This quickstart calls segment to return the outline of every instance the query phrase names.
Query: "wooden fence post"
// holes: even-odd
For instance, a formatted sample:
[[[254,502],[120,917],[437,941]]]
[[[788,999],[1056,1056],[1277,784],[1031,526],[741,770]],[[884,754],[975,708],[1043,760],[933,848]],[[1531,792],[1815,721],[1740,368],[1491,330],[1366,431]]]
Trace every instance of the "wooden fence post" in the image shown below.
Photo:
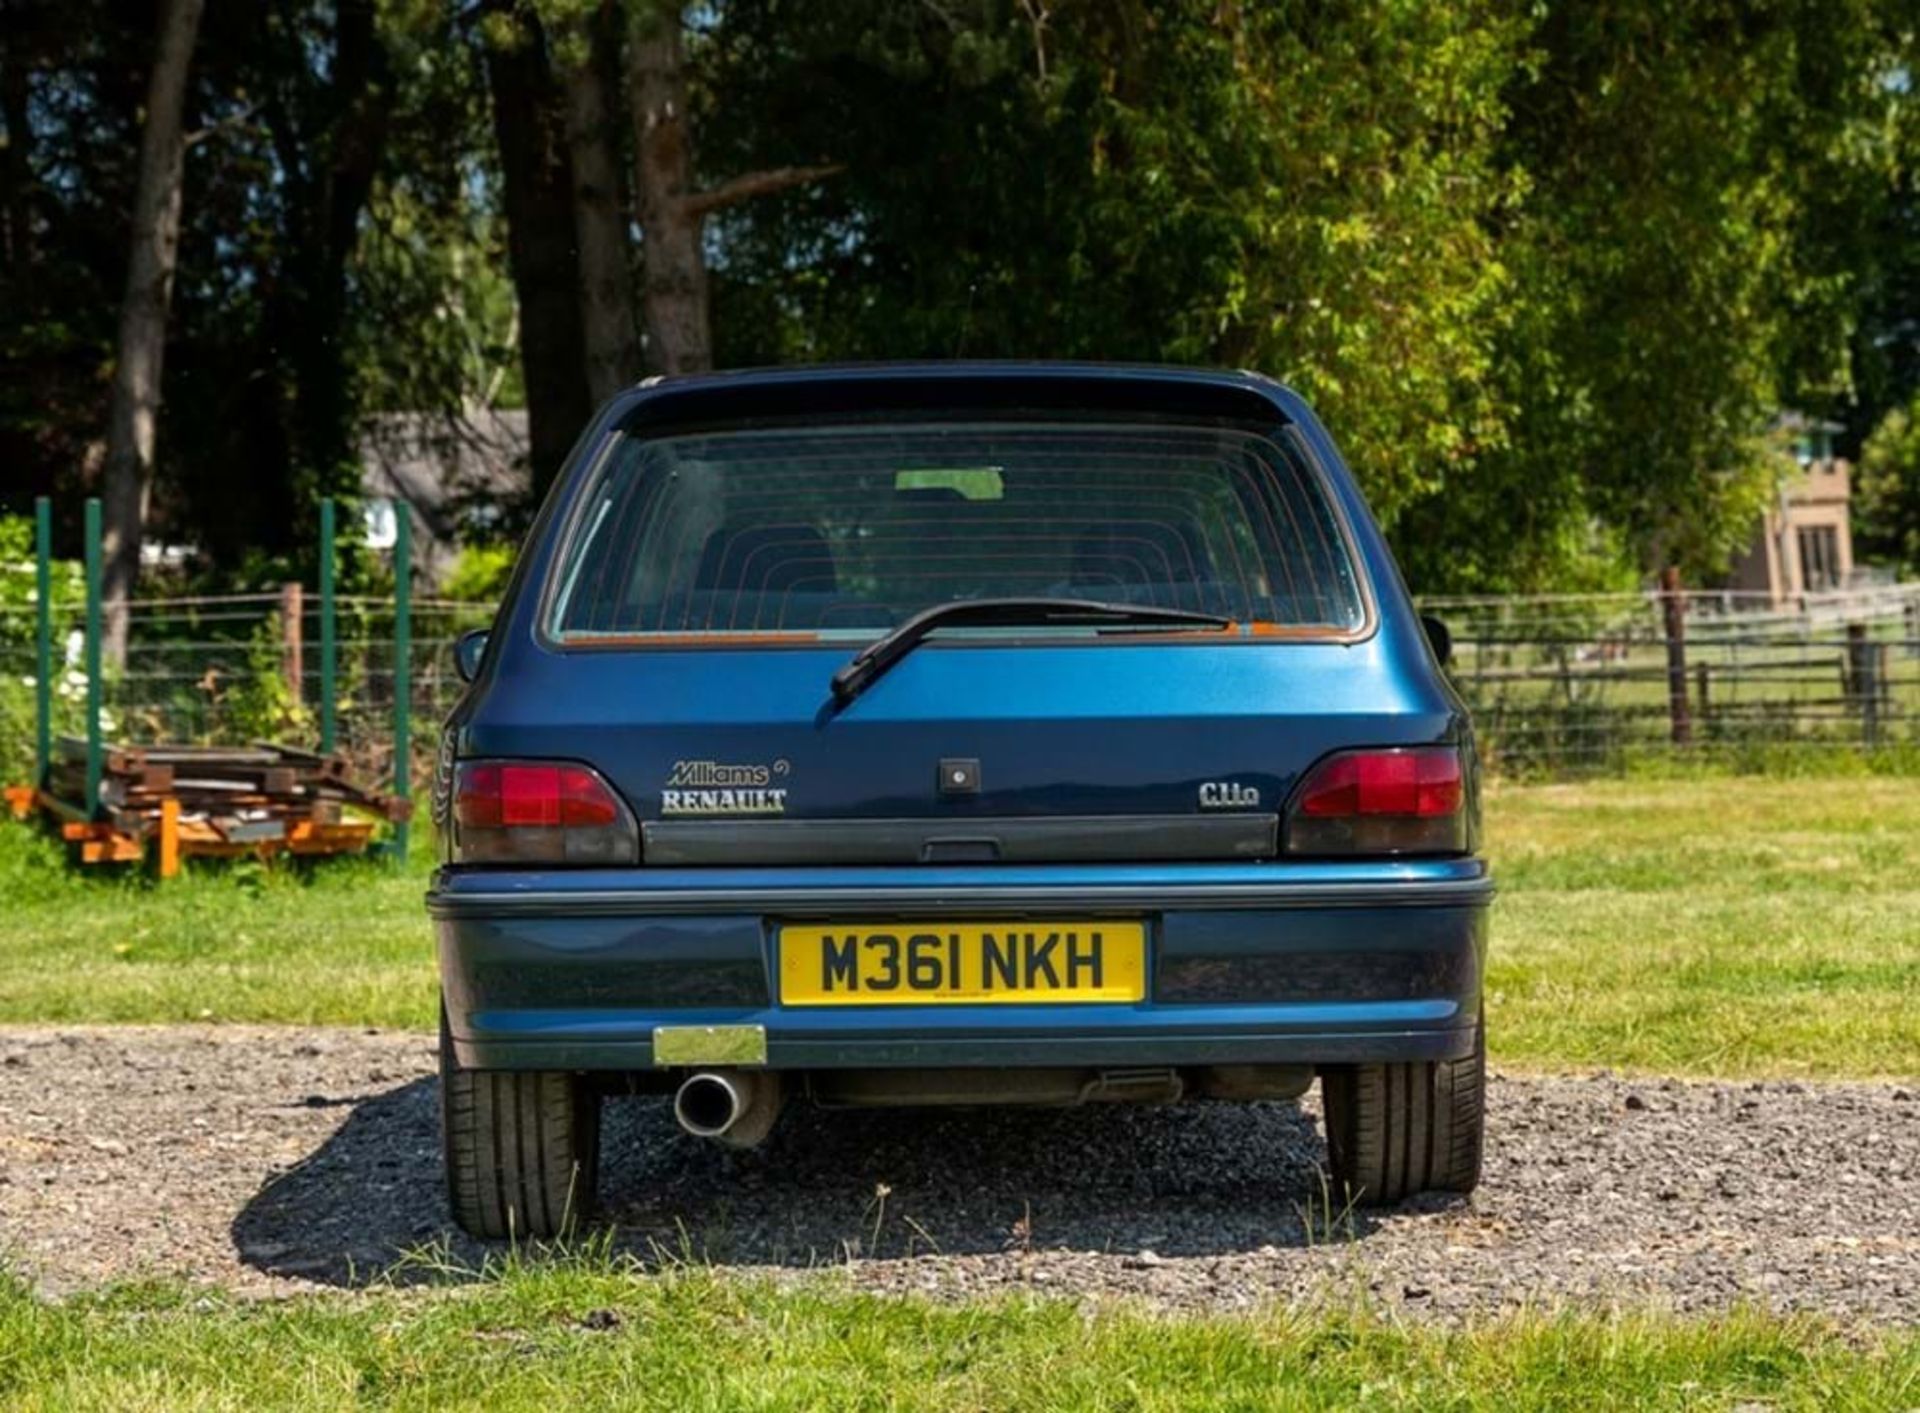
[[[1881,654],[1875,650],[1881,645],[1870,642],[1866,623],[1848,623],[1847,628],[1848,684],[1850,697],[1860,716],[1863,743],[1870,751],[1879,745],[1881,694],[1880,676]]]
[[[298,581],[283,582],[280,596],[283,642],[283,672],[293,706],[297,709],[303,701],[304,656],[303,651],[303,589]]]
[[[1685,608],[1677,566],[1668,565],[1660,575],[1668,674],[1668,686],[1671,742],[1676,745],[1689,745],[1693,737],[1688,685],[1685,643]]]
[[[177,796],[169,795],[162,799],[158,839],[157,871],[161,880],[176,877],[180,870],[180,803]]]

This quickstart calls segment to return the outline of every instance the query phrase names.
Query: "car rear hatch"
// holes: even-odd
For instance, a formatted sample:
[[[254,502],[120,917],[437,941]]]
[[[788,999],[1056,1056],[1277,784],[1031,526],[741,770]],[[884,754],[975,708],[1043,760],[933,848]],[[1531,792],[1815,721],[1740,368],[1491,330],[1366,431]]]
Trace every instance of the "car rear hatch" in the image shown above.
[[[1356,513],[1300,438],[1277,420],[1157,410],[1151,402],[1122,411],[1053,405],[735,418],[622,432],[567,507],[558,548],[545,556],[528,629],[463,726],[462,756],[577,760],[592,765],[621,793],[642,827],[644,863],[682,866],[1249,859],[1275,855],[1280,811],[1303,771],[1341,747],[1431,743],[1452,730],[1452,705],[1421,662],[1398,661],[1349,518]],[[836,699],[831,681],[864,646],[930,606],[1011,595],[1109,605],[1111,620],[938,627],[856,695]],[[1129,607],[1182,611],[1194,621],[1128,622]]]

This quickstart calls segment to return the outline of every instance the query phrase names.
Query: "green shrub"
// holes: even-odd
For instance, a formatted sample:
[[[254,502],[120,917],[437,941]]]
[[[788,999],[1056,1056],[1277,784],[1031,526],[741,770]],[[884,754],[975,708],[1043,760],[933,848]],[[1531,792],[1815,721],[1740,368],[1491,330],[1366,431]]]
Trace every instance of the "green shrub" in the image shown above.
[[[503,594],[514,565],[516,551],[514,546],[502,544],[470,545],[461,550],[452,569],[440,587],[440,596],[467,602],[497,603]]]
[[[220,702],[221,734],[230,741],[275,740],[303,740],[314,731],[312,710],[296,696],[283,671],[284,627],[281,614],[275,612],[257,624],[248,638],[244,672]]]
[[[33,522],[25,517],[0,516],[0,776],[6,783],[25,782],[31,775],[34,755],[37,604]],[[51,568],[51,596],[54,607],[54,734],[78,734],[84,730],[85,677],[67,662],[67,638],[84,609],[84,574],[78,562],[55,560]]]

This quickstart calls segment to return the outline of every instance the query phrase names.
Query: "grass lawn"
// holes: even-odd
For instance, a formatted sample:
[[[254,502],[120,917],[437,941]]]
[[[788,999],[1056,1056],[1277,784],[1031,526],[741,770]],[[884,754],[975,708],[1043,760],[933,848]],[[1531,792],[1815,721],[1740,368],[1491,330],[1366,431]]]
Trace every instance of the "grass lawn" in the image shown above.
[[[1539,1067],[1633,1067],[1677,1073],[1910,1078],[1920,1074],[1920,780],[1883,777],[1787,779],[1743,777],[1497,788],[1488,806],[1489,844],[1503,892],[1495,911],[1489,979],[1490,1044],[1497,1064]]]
[[[1453,1330],[1322,1308],[1200,1318],[1014,1297],[957,1305],[858,1295],[827,1279],[786,1290],[697,1268],[644,1279],[593,1252],[563,1259],[507,1260],[491,1280],[447,1290],[386,1290],[251,1303],[168,1284],[120,1286],[53,1304],[0,1273],[0,1405],[9,1409],[516,1408],[1447,1408],[1902,1409],[1920,1407],[1920,1332],[1851,1329],[1748,1311],[1704,1320],[1654,1311],[1520,1315]],[[1920,1072],[1920,786],[1910,779],[1730,779],[1495,788],[1488,830],[1501,881],[1488,997],[1496,1062],[1510,1067],[1627,1066],[1702,1074],[1911,1076]],[[244,867],[162,886],[69,873],[52,847],[24,828],[0,826],[0,1020],[15,1022],[217,1019],[427,1027],[435,998],[429,933],[420,905],[426,871],[349,863],[300,876]]]
[[[1490,1039],[1496,1063],[1516,1068],[1610,1066],[1699,1074],[1910,1077],[1920,1073],[1920,781],[1865,776],[1808,779],[1712,778],[1493,788],[1487,828],[1502,894],[1496,906],[1489,987]],[[61,864],[56,848],[23,827],[0,825],[0,975],[0,1022],[236,1020],[430,1027],[435,997],[430,932],[421,906],[426,863],[403,872],[359,861],[320,867],[305,876],[250,867],[211,872],[166,886],[75,875]]]
[[[0,1022],[160,1022],[205,1019],[432,1028],[437,997],[431,931],[424,909],[426,861],[403,871],[373,860],[346,860],[298,870],[209,865],[165,885],[134,876],[119,880],[65,867],[59,846],[23,826],[0,822],[0,974]]]
[[[1006,1298],[960,1306],[852,1294],[825,1281],[787,1291],[695,1271],[644,1280],[589,1260],[513,1266],[491,1282],[457,1292],[336,1296],[248,1304],[163,1286],[127,1288],[52,1305],[0,1284],[0,1402],[10,1409],[283,1409],[484,1407],[490,1410],[623,1408],[1004,1409],[1427,1408],[1525,1410],[1582,1408],[1900,1410],[1920,1398],[1920,1338],[1911,1331],[1845,1335],[1819,1323],[1740,1313],[1710,1322],[1651,1315],[1519,1316],[1455,1331],[1397,1326],[1367,1315],[1275,1311],[1255,1317],[1167,1317],[1116,1307],[1090,1313],[1066,1301]]]

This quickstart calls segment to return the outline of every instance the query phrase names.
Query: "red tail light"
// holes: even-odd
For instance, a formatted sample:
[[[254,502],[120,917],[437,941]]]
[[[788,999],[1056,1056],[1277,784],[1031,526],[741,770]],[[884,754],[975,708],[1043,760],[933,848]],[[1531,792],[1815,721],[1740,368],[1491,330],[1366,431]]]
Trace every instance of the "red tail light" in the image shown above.
[[[452,810],[455,861],[503,863],[630,864],[639,860],[638,831],[630,811],[601,776],[589,767],[559,762],[469,761],[456,766]]]
[[[1339,753],[1318,763],[1299,787],[1287,821],[1286,852],[1293,854],[1412,854],[1464,852],[1468,846],[1464,780],[1460,752],[1451,746],[1368,750]]]

